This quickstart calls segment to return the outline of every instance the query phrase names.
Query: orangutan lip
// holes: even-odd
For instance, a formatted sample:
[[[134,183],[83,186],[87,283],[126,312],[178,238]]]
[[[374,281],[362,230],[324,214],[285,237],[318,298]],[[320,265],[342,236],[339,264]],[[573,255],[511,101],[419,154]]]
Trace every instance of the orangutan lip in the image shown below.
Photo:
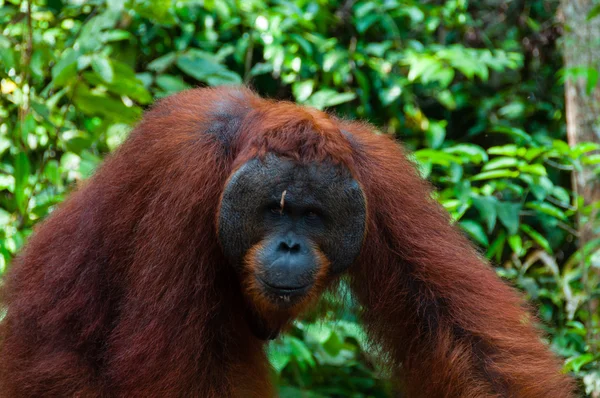
[[[273,295],[277,297],[280,296],[297,296],[304,295],[310,288],[313,285],[311,284],[299,287],[280,287],[274,286],[265,281],[261,278],[257,276],[257,279],[266,290]]]

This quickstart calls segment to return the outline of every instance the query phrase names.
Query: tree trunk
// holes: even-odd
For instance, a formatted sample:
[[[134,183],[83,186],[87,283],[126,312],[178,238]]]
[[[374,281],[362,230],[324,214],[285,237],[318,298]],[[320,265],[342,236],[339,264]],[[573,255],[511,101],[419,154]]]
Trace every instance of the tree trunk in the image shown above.
[[[569,144],[573,146],[582,142],[591,142],[600,143],[600,85],[598,85],[600,70],[600,15],[587,20],[590,12],[598,3],[593,0],[561,0],[561,9],[564,25],[564,60],[567,71],[576,69],[587,72],[574,78],[566,78],[565,89],[567,132]],[[582,170],[573,172],[573,189],[583,200],[583,206],[579,206],[578,215],[579,249],[598,236],[595,226],[596,211],[584,211],[585,207],[600,200],[600,179],[593,173],[597,165],[584,166]],[[582,278],[586,291],[591,292],[600,274],[591,274],[584,258],[582,262]],[[594,316],[598,311],[598,299],[593,299],[587,302],[590,313],[588,328],[590,341],[595,341],[594,330]],[[588,258],[592,255],[584,251],[583,255]],[[587,85],[593,85],[590,90]]]
[[[565,69],[580,68],[586,70],[590,69],[600,73],[600,16],[587,21],[588,16],[596,2],[592,0],[562,0],[562,9],[565,27],[564,42],[564,51]],[[589,94],[587,90],[588,80],[584,77],[567,79],[565,88],[567,129],[569,144],[574,145],[581,142],[593,142],[600,143],[600,87],[597,83]],[[600,180],[594,173],[595,166],[586,167],[580,172],[574,172],[574,190],[585,199],[585,205],[600,200]],[[582,241],[589,241],[592,231],[587,225],[591,223],[583,221],[580,227]]]

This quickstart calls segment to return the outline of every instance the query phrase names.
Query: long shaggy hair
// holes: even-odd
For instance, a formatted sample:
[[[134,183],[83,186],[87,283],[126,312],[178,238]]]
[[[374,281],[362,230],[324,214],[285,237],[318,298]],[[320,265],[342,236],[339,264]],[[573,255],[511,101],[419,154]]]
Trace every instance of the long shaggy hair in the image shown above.
[[[370,337],[388,353],[397,383],[411,397],[571,397],[572,382],[559,372],[559,363],[542,343],[519,296],[502,282],[455,226],[451,226],[446,212],[430,197],[430,186],[421,180],[402,149],[387,136],[374,134],[372,126],[338,119],[324,113],[290,103],[262,99],[243,87],[188,90],[157,102],[118,151],[107,159],[97,173],[37,228],[23,253],[16,259],[5,281],[2,300],[8,310],[0,331],[0,397],[181,397],[268,396],[274,394],[269,381],[269,364],[263,352],[264,341],[254,336],[247,323],[239,276],[225,260],[217,241],[216,216],[225,183],[232,171],[251,158],[274,152],[302,163],[328,161],[344,164],[364,188],[368,207],[366,239],[359,258],[348,270],[353,291],[364,309],[362,317]]]

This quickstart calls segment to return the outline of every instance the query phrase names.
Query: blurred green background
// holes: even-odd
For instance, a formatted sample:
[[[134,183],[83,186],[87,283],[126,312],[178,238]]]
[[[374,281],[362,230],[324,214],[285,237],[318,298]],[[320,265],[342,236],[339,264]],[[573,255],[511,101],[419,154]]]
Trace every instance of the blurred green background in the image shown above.
[[[564,77],[575,72],[564,68],[561,47],[562,26],[557,20],[558,1],[530,0],[525,1],[299,0],[159,0],[42,0],[38,1],[0,1],[0,273],[5,272],[37,222],[41,220],[121,142],[152,100],[195,86],[248,83],[261,94],[330,110],[341,116],[368,120],[410,147],[423,175],[437,186],[437,198],[497,269],[498,274],[521,289],[537,312],[551,348],[564,359],[564,370],[577,377],[582,395],[600,397],[600,358],[597,302],[600,295],[599,238],[578,242],[577,220],[595,214],[594,204],[585,206],[571,190],[571,172],[600,162],[596,143],[570,145],[566,143]],[[384,397],[390,395],[385,369],[379,368],[349,304],[338,297],[325,298],[333,304],[320,321],[313,313],[295,324],[292,332],[270,345],[269,354],[282,397]]]

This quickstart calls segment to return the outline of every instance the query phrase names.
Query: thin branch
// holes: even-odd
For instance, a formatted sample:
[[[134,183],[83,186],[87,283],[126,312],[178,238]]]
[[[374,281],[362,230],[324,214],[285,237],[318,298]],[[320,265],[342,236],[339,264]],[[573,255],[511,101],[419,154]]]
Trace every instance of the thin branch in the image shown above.
[[[551,203],[561,207],[572,211],[576,211],[578,209],[575,207],[570,205],[570,204],[563,202],[560,201],[550,196],[547,196],[546,199],[548,201]]]
[[[573,166],[564,165],[554,161],[550,159],[545,159],[544,162],[553,167],[560,170],[571,171],[575,170]]]
[[[251,78],[250,73],[252,66],[254,47],[254,36],[253,32],[250,32],[249,37],[249,42],[248,47],[246,51],[246,53],[244,65],[244,83],[248,85],[250,78]]]
[[[31,91],[29,82],[30,76],[30,64],[33,51],[33,37],[31,0],[27,2],[26,20],[27,28],[27,36],[24,35],[24,50],[22,53],[22,83],[23,87],[27,87],[27,94],[24,99],[22,106],[20,106],[18,111],[20,124],[21,124],[21,129],[23,129],[26,117],[29,112],[29,108],[31,100]],[[25,143],[21,142],[22,145],[25,149]]]
[[[574,229],[567,224],[561,221],[558,221],[557,224],[558,227],[568,232],[573,235],[573,236],[578,237],[580,236],[579,232]]]

